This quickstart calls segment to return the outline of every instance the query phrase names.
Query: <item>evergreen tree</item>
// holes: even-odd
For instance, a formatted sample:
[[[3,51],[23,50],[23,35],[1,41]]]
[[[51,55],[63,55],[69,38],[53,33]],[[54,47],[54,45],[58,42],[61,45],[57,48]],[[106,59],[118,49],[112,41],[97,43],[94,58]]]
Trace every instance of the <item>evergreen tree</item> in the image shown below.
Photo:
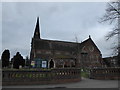
[[[9,65],[10,53],[8,49],[6,51],[5,49],[3,53],[2,54],[2,58],[1,56],[2,62],[2,67],[5,68],[3,67],[8,67]]]
[[[30,61],[28,57],[29,56],[26,56],[26,60],[24,61],[26,61],[25,66],[30,67]]]
[[[15,56],[13,58],[14,62],[13,60],[13,68],[19,69],[20,64],[23,68],[25,65],[25,61],[19,52],[17,52]]]

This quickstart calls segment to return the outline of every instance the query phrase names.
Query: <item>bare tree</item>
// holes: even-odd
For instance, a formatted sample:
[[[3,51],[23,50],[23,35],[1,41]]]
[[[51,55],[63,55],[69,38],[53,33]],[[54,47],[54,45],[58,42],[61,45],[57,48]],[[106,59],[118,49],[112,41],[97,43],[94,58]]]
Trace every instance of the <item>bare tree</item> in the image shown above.
[[[109,24],[113,24],[114,26],[112,31],[108,32],[108,34],[106,36],[106,40],[109,40],[111,38],[116,37],[116,39],[118,42],[117,41],[115,45],[112,49],[114,50],[115,54],[118,54],[120,50],[119,49],[120,44],[119,46],[120,42],[119,38],[120,40],[120,34],[119,36],[120,32],[120,1],[118,0],[115,1],[117,2],[109,2],[107,5],[106,13],[104,15],[101,19],[101,22],[109,22]]]

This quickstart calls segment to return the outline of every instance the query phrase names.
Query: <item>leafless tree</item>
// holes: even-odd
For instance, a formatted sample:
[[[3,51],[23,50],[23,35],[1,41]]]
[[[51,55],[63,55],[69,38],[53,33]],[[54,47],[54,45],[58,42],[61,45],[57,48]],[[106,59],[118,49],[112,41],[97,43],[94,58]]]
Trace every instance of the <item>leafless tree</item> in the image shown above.
[[[113,26],[114,26],[112,31],[108,32],[108,34],[106,36],[106,40],[109,40],[111,38],[116,37],[116,40],[119,42],[115,42],[118,44],[113,47],[114,52],[118,54],[119,50],[120,52],[119,48],[120,44],[119,46],[120,42],[119,38],[120,40],[120,34],[119,36],[120,32],[120,1],[118,0],[114,1],[116,2],[111,2],[107,3],[106,13],[105,13],[103,17],[102,17],[100,22],[108,22],[109,24],[113,24]]]

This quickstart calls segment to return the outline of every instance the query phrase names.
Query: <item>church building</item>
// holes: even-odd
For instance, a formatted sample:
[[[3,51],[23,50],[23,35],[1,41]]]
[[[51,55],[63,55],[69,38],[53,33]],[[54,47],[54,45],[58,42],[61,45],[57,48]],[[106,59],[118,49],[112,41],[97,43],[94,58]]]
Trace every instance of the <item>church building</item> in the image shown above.
[[[101,67],[102,63],[102,55],[100,51],[93,41],[89,35],[89,37],[88,39],[80,43],[74,42],[59,41],[55,40],[50,40],[42,39],[40,36],[39,18],[37,18],[37,21],[35,29],[33,39],[32,37],[31,48],[30,56],[31,64],[36,68],[81,68],[79,67],[88,68],[92,68]]]

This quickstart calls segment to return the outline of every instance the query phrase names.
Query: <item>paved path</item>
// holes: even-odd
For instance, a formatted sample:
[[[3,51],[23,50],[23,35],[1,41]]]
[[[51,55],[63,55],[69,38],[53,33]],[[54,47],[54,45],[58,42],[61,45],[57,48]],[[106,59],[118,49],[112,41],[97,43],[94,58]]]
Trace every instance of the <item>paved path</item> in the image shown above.
[[[81,78],[83,79],[79,82],[73,83],[62,84],[50,85],[39,85],[25,86],[3,86],[6,88],[118,88],[118,80],[97,80],[91,79]]]

